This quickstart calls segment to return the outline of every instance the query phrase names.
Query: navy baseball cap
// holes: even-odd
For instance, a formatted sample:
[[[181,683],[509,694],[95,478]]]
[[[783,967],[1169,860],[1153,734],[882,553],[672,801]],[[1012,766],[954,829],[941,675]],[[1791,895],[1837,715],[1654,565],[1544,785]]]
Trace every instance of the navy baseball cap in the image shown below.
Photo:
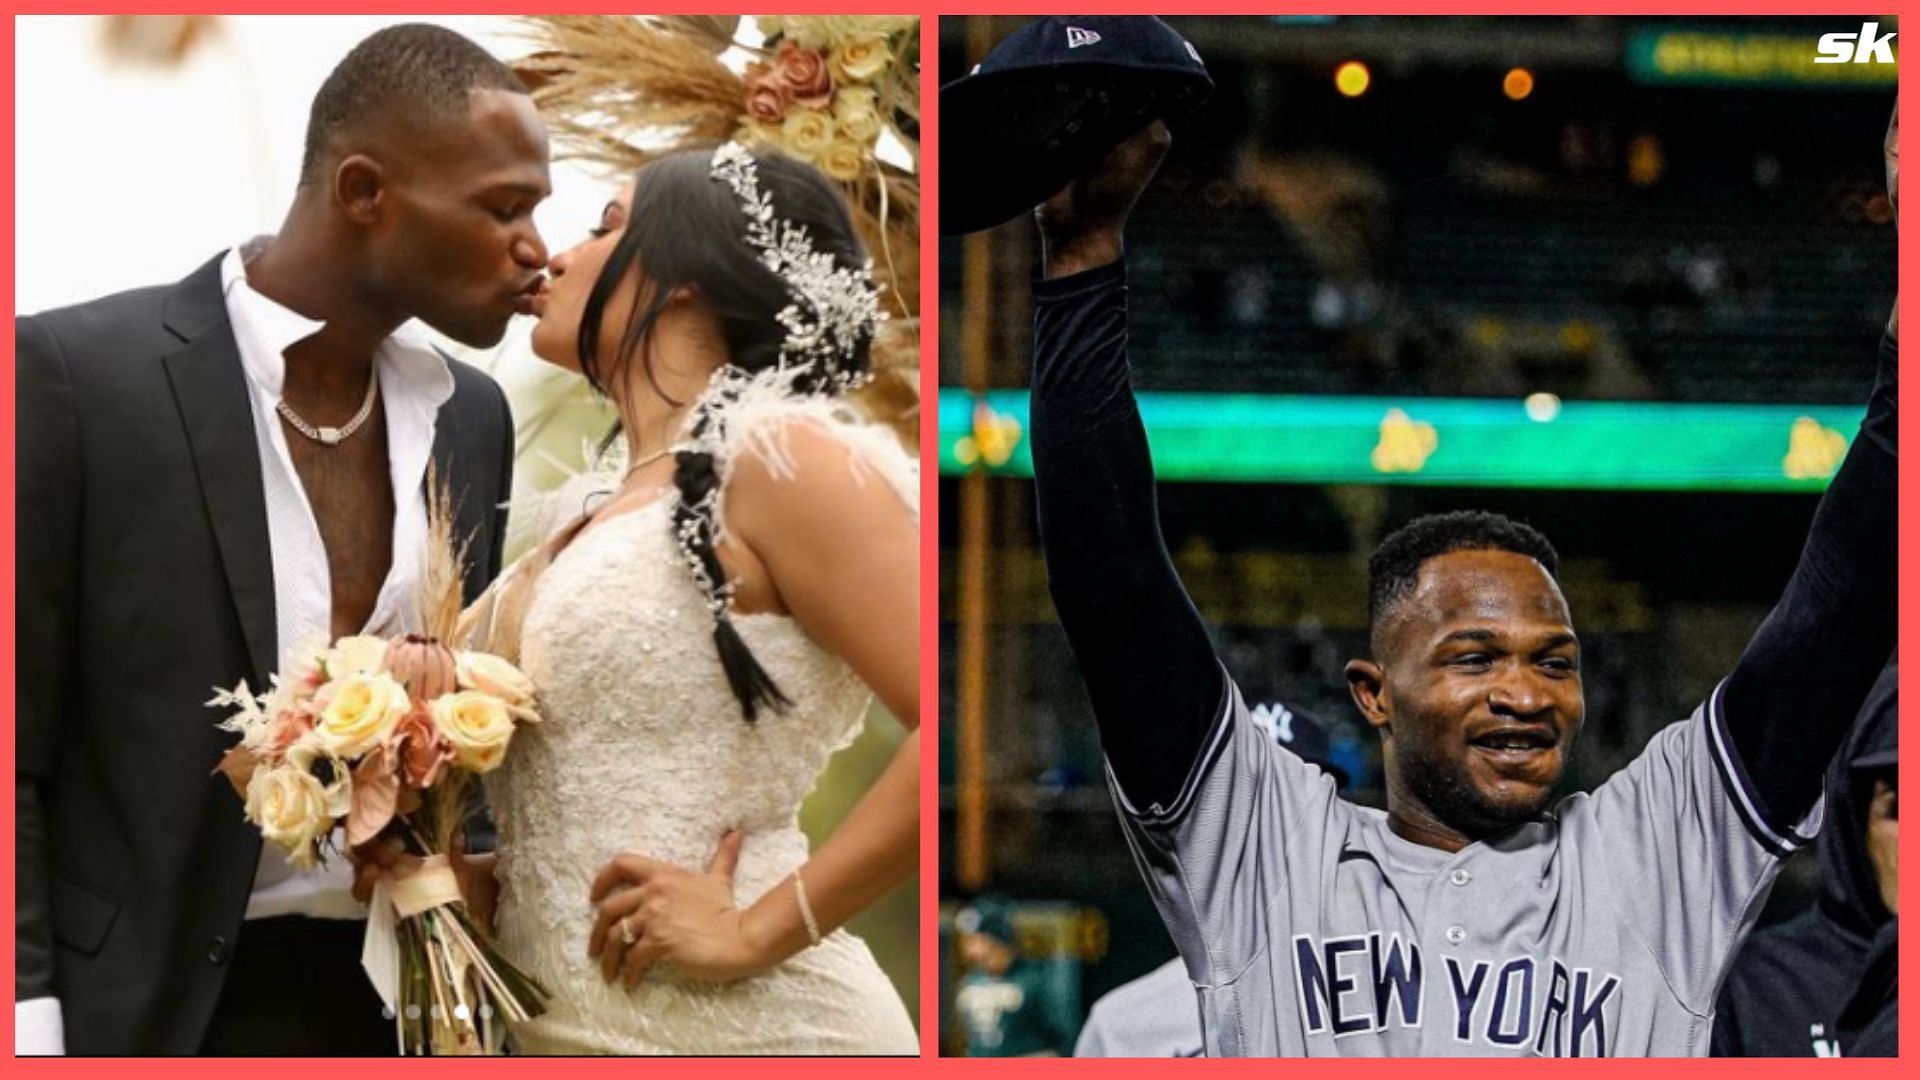
[[[955,236],[996,226],[1033,209],[1080,175],[1119,142],[1156,119],[1177,119],[1205,100],[1214,86],[1196,49],[1165,22],[1154,16],[1045,16],[1013,33],[968,74],[940,89],[940,233]]]
[[[1249,710],[1251,719],[1271,736],[1277,744],[1289,750],[1305,761],[1318,767],[1334,778],[1337,789],[1345,789],[1351,780],[1344,769],[1333,761],[1329,729],[1320,719],[1305,710],[1275,701],[1253,705]]]

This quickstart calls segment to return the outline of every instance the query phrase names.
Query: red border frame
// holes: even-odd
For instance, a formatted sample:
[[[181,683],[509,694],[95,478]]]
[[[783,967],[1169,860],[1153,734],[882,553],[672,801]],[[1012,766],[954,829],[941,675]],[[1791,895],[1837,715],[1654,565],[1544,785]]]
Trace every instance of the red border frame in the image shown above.
[[[822,1077],[989,1071],[1020,1076],[1077,1071],[1108,1076],[1161,1076],[1168,1067],[1160,1062],[1120,1061],[1063,1065],[1033,1060],[888,1060],[784,1059],[778,1064],[722,1059],[683,1059],[661,1062],[505,1059],[479,1065],[497,1071],[564,1071],[607,1075],[642,1067],[652,1075],[749,1076],[774,1067],[792,1075]],[[937,783],[922,786],[921,913],[921,1050],[931,1058],[938,1043],[937,896]],[[921,730],[934,736],[938,715],[938,504],[936,475],[929,469],[922,476]],[[938,87],[938,15],[1020,13],[1011,7],[970,5],[952,11],[924,0],[897,3],[835,2],[803,4],[775,1],[751,6],[752,13],[921,14],[924,88]],[[1490,1071],[1541,1068],[1540,1062],[1423,1060],[1411,1062],[1300,1060],[1282,1065],[1290,1074],[1400,1077],[1409,1074],[1475,1077]],[[1808,1066],[1798,1061],[1757,1060],[1706,1062],[1568,1062],[1561,1068],[1594,1072],[1657,1072],[1684,1066],[1698,1075],[1800,1076]],[[1497,1],[1468,9],[1476,14],[1674,14],[1668,5],[1646,2],[1601,6],[1530,5]],[[923,220],[938,220],[938,94],[923,92]],[[140,1059],[140,1068],[182,1077],[239,1076],[259,1067],[251,1062],[213,1059]],[[19,1075],[117,1074],[124,1064],[106,1059],[66,1060],[17,1060]],[[13,567],[15,530],[14,441],[7,437],[2,448],[7,512],[5,594],[10,606],[16,598]],[[1739,8],[1719,3],[1697,4],[1690,11],[1702,14],[1858,14],[1857,9],[1768,2]],[[938,305],[922,305],[922,400],[933,400],[937,389]],[[1311,8],[1324,13],[1449,14],[1449,4],[1355,5],[1327,1]],[[381,5],[349,4],[322,11],[253,5],[228,7],[227,14],[382,14]],[[1897,1061],[1840,1061],[1814,1067],[1848,1077],[1899,1076]],[[1215,1061],[1174,1067],[1264,1078],[1276,1065],[1262,1061]],[[406,9],[427,14],[520,13],[527,6],[424,4]],[[937,244],[929,234],[922,242],[922,297],[938,296]],[[338,1067],[327,1062],[290,1059],[273,1063],[274,1076],[331,1075]],[[197,5],[119,4],[93,9],[94,13],[212,12]],[[453,1068],[446,1062],[418,1061],[354,1065],[397,1075]],[[1898,600],[1902,626],[1911,626],[1916,597],[1915,579],[1903,574]],[[9,646],[0,662],[9,689],[15,681],[14,623],[0,631]],[[1900,482],[1902,532],[1913,512],[1915,476],[1908,474]],[[928,411],[921,426],[922,460],[934,460],[937,427]],[[4,122],[12,163],[15,80],[7,78]],[[936,776],[937,736],[922,739],[923,777]],[[712,13],[714,5],[644,4],[659,13]],[[1281,5],[1230,4],[1222,14],[1268,14]],[[14,382],[0,384],[10,431],[15,414]],[[1898,245],[1901,277],[1914,267],[1915,243]],[[619,13],[641,6],[586,4],[570,10]],[[1913,1033],[1918,1007],[1910,1000],[1901,1011],[1901,1027]],[[70,14],[50,6],[28,5],[11,14]],[[1060,13],[1112,12],[1115,8],[1061,5]],[[1910,416],[1902,422],[1902,439],[1909,442],[1920,422]],[[15,49],[12,20],[5,31],[10,70]],[[1912,710],[1903,710],[1901,722],[1911,740]],[[10,202],[15,191],[11,167],[4,181]],[[1910,939],[1901,950],[1910,967],[1915,947]],[[1919,876],[1910,857],[1903,885]],[[5,224],[10,245],[15,237],[14,216]],[[6,858],[4,874],[13,883],[13,859]],[[4,272],[11,291],[14,271],[11,263]],[[9,738],[3,753],[11,762],[14,750]]]

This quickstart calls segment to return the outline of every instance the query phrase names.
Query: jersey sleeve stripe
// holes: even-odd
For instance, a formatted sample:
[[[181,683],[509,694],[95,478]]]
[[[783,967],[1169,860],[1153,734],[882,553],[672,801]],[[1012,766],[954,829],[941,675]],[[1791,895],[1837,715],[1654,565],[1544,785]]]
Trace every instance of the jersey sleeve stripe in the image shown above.
[[[1725,681],[1717,685],[1707,700],[1705,720],[1712,758],[1724,784],[1730,793],[1738,816],[1756,841],[1776,856],[1784,858],[1809,841],[1790,828],[1777,828],[1769,821],[1762,804],[1734,750],[1725,728],[1723,698]]]
[[[1202,782],[1225,749],[1232,734],[1232,726],[1238,693],[1235,684],[1222,665],[1222,690],[1221,699],[1212,728],[1184,783],[1170,806],[1163,807],[1156,803],[1143,810],[1134,806],[1112,771],[1110,763],[1106,767],[1109,782],[1123,811],[1144,826],[1165,827],[1177,823],[1191,805]]]

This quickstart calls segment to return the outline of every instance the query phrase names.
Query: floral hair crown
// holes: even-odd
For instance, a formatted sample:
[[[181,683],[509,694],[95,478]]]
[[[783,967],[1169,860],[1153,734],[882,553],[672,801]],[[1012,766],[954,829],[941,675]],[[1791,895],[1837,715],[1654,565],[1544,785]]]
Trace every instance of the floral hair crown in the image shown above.
[[[776,315],[786,332],[780,348],[779,366],[784,369],[813,364],[828,374],[835,389],[851,390],[866,380],[866,374],[849,370],[845,362],[863,339],[870,340],[885,313],[881,311],[870,259],[860,267],[839,266],[832,253],[815,250],[806,228],[776,216],[770,197],[759,188],[757,161],[744,145],[732,140],[714,151],[709,176],[728,185],[737,194],[746,223],[745,240],[760,251],[760,262],[785,282],[794,299]]]

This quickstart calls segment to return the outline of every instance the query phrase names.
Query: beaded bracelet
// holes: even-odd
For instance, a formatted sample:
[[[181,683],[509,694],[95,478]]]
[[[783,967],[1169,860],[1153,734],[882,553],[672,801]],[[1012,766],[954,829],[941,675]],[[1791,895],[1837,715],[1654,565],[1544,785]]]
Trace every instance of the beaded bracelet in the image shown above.
[[[793,877],[798,906],[812,946],[820,945],[822,938],[818,923],[809,903],[805,887],[800,875],[797,871]]]

